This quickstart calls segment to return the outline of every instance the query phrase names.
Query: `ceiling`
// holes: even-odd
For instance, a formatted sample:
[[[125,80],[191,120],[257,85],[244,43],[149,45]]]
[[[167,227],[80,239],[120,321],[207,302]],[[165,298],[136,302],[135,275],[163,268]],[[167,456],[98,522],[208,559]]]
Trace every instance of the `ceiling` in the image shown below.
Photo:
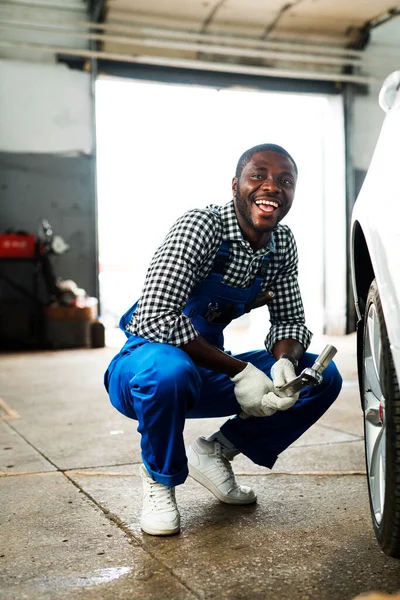
[[[335,81],[357,80],[361,82],[371,81],[378,75],[376,65],[364,62],[363,50],[369,39],[370,29],[400,13],[400,3],[389,0],[291,0],[209,0],[106,0],[103,14],[106,27],[119,26],[132,27],[132,34],[128,44],[109,38],[102,43],[102,50],[108,53],[133,53],[143,63],[269,76],[320,79]],[[108,29],[108,36],[118,32]]]
[[[389,0],[295,0],[291,2],[287,0],[106,0],[106,21],[130,22],[202,32],[244,36],[250,36],[255,39],[314,41],[333,44],[345,47],[358,41],[362,29],[365,24],[388,12],[397,3]]]
[[[3,0],[0,4],[0,57],[47,61],[53,61],[60,56],[75,58],[97,58],[131,64],[140,64],[262,76],[340,82],[349,81],[361,83],[376,82],[390,57],[397,60],[400,52],[400,1],[393,0],[279,0]],[[395,32],[392,40],[384,35],[379,44],[378,61],[372,52],[364,52],[376,27],[381,30],[396,21],[399,25],[387,29]]]

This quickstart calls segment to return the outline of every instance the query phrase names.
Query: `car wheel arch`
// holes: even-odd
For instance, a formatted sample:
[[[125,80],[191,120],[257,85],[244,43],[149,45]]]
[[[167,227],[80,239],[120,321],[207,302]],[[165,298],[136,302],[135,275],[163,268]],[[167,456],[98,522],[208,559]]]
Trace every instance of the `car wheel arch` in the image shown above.
[[[365,311],[366,301],[371,283],[375,279],[375,275],[368,247],[364,233],[360,223],[356,221],[353,227],[352,243],[353,259],[353,275],[355,287],[355,298],[362,318],[364,317]]]
[[[372,282],[375,278],[375,276],[366,240],[363,230],[359,222],[355,221],[352,228],[352,263],[353,289],[355,301],[357,306],[358,320],[356,326],[357,344],[357,366],[360,394],[360,399],[362,404],[361,393],[362,385],[361,376],[363,360],[363,346],[364,320],[366,303],[370,287]]]

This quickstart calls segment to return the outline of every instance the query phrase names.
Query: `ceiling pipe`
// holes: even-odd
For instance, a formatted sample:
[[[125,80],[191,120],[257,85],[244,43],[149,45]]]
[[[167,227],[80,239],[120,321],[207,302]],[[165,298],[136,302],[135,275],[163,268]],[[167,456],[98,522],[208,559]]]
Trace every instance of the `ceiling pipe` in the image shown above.
[[[182,39],[195,38],[224,43],[228,42],[246,46],[261,48],[282,48],[296,50],[302,49],[308,52],[315,52],[317,53],[324,52],[341,55],[346,55],[357,56],[362,55],[362,51],[335,46],[330,46],[318,43],[305,43],[298,41],[293,41],[287,42],[275,40],[263,40],[253,37],[244,37],[233,35],[224,35],[176,29],[171,29],[141,25],[131,22],[128,27],[138,29],[144,34],[155,35],[162,37],[178,37]],[[121,29],[128,26],[115,21],[112,23],[107,23],[106,26]]]
[[[13,1],[2,0],[2,6],[9,6],[14,9],[16,7],[20,7],[32,9],[51,9],[64,10],[70,12],[77,10],[84,12],[86,9],[86,0],[82,1],[83,0],[75,0],[75,2],[69,0],[69,1],[67,6],[65,0],[51,0],[51,2],[48,2],[40,0],[11,0]]]
[[[78,49],[31,43],[23,43],[0,40],[0,47],[14,48],[20,50],[37,51],[68,56],[74,56],[86,58],[104,59],[130,63],[147,64],[198,70],[225,72],[260,76],[338,82],[349,82],[363,84],[381,83],[380,80],[365,76],[350,74],[307,71],[299,71],[288,69],[279,69],[238,64],[210,62],[195,60],[143,55],[133,55],[82,49]]]
[[[207,43],[231,44],[235,46],[240,46],[258,49],[267,49],[286,50],[296,52],[308,52],[312,54],[325,54],[358,58],[363,56],[363,51],[322,45],[306,44],[295,42],[264,41],[255,39],[224,35],[196,32],[149,27],[138,25],[134,23],[128,25],[116,23],[93,23],[89,21],[52,19],[46,21],[46,26],[50,26],[53,24],[63,29],[71,28],[73,30],[80,28],[87,30],[102,30],[106,32],[117,32],[130,34],[134,32],[137,34],[155,36],[153,37],[186,40],[192,41],[195,40]],[[11,20],[2,19],[2,22],[18,25],[34,25],[35,21]]]
[[[228,46],[220,46],[209,44],[205,44],[190,42],[181,42],[135,37],[119,36],[85,32],[86,33],[64,31],[58,27],[49,29],[48,25],[17,25],[5,23],[0,20],[0,29],[6,29],[20,31],[36,31],[65,36],[69,38],[89,40],[100,42],[112,42],[121,45],[140,46],[170,50],[177,50],[193,52],[209,53],[239,57],[280,60],[294,62],[305,62],[317,64],[336,65],[343,67],[348,65],[353,66],[360,66],[360,59],[341,58],[329,56],[322,56],[289,52],[280,52],[268,50],[259,50],[235,48]]]

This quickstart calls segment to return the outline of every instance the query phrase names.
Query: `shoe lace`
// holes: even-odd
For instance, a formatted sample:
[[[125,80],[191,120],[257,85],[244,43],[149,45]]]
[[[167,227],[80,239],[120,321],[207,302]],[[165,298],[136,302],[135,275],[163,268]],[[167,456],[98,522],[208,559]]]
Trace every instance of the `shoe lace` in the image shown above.
[[[229,481],[232,487],[231,489],[235,489],[239,487],[236,481],[234,472],[233,471],[231,463],[224,455],[222,446],[219,442],[215,442],[215,453],[217,457],[217,463],[221,468],[223,472],[226,477],[225,481]]]
[[[163,485],[159,483],[154,481],[149,481],[149,497],[152,504],[156,510],[166,510],[171,509],[175,507],[175,489]]]

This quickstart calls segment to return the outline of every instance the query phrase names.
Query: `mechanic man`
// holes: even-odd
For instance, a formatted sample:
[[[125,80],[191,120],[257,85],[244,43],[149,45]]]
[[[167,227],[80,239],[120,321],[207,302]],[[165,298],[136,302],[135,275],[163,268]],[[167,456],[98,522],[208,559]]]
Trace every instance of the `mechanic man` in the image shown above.
[[[315,361],[316,356],[305,352],[312,335],[305,325],[304,311],[297,280],[298,264],[296,244],[291,229],[280,223],[292,206],[297,178],[297,165],[286,149],[273,144],[263,144],[249,149],[240,157],[232,184],[233,200],[224,205],[190,210],[177,220],[154,255],[147,273],[141,297],[122,318],[120,324],[128,339],[121,351],[112,359],[105,376],[105,383],[113,406],[129,418],[136,419],[141,436],[143,499],[141,529],[150,535],[171,535],[180,531],[180,517],[175,498],[175,486],[183,483],[189,474],[224,503],[240,505],[255,503],[256,495],[252,489],[237,483],[231,465],[234,456],[242,452],[258,465],[272,468],[279,454],[303,434],[329,408],[341,390],[341,376],[332,362],[325,371],[322,384],[290,397],[280,397],[273,392]],[[265,349],[234,355],[224,351],[223,330],[232,320],[268,301],[271,326],[265,340]],[[185,452],[183,434],[185,418],[230,417],[211,437],[199,437]]]

